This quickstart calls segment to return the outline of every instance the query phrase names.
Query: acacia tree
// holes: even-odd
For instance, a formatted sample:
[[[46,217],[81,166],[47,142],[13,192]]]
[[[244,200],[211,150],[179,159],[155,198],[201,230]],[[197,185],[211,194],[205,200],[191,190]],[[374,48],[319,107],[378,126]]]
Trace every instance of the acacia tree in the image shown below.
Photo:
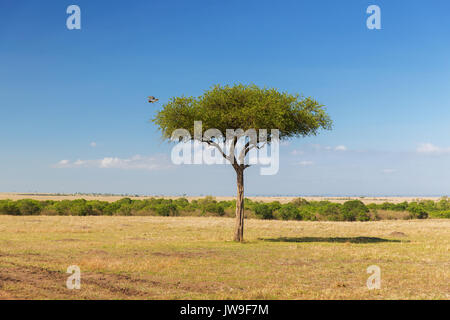
[[[284,140],[297,137],[316,135],[320,129],[331,129],[332,121],[322,106],[315,100],[309,97],[306,98],[297,94],[293,95],[273,88],[260,88],[255,85],[248,85],[239,84],[231,86],[224,86],[216,85],[199,97],[175,97],[170,99],[156,115],[152,120],[160,129],[164,138],[171,139],[173,131],[183,128],[189,132],[189,139],[214,147],[232,166],[236,172],[237,184],[236,219],[234,238],[235,241],[243,242],[244,218],[244,170],[250,166],[246,160],[249,152],[252,148],[259,149],[265,144],[270,145],[275,139]],[[253,130],[257,132],[263,132],[268,129],[278,129],[278,137],[274,137],[272,133],[268,133],[262,138],[260,133],[259,139],[246,139],[244,131]],[[232,130],[236,133],[232,135],[209,137],[205,138],[204,133],[209,129],[217,129],[221,132]],[[240,152],[235,148],[237,141],[244,136],[244,143]],[[195,121],[202,121],[201,135],[196,134]]]

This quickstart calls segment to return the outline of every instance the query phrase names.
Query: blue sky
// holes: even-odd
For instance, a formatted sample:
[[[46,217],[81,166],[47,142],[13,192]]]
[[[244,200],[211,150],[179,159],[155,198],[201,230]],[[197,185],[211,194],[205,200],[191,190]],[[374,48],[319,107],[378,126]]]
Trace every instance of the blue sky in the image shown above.
[[[257,168],[247,169],[246,194],[254,195],[450,195],[450,148],[449,133],[450,105],[450,23],[448,19],[450,4],[447,0],[383,1],[379,0],[313,1],[169,1],[21,1],[3,0],[0,4],[0,192],[101,192],[149,194],[232,195],[236,192],[234,171],[228,166],[171,166],[169,162],[171,146],[162,141],[155,126],[148,121],[169,97],[181,95],[196,96],[214,84],[253,83],[314,97],[325,105],[334,122],[334,129],[314,137],[294,140],[282,146],[280,172],[274,176],[260,176]],[[66,8],[74,3],[81,8],[81,30],[68,30]],[[380,6],[382,30],[368,30],[366,8],[373,4]],[[111,157],[122,164],[114,168],[101,168],[98,164]],[[88,166],[58,166],[61,160],[89,162]],[[148,95],[158,96],[161,103],[152,106],[145,101]]]

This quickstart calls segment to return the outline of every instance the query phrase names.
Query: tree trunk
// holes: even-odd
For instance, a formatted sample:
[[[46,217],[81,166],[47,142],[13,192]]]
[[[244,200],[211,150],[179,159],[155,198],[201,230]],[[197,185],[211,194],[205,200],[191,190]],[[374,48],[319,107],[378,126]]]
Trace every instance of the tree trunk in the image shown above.
[[[237,190],[236,213],[236,217],[235,230],[234,241],[243,242],[244,238],[243,239],[244,223],[244,168],[240,167],[236,167],[237,181]]]

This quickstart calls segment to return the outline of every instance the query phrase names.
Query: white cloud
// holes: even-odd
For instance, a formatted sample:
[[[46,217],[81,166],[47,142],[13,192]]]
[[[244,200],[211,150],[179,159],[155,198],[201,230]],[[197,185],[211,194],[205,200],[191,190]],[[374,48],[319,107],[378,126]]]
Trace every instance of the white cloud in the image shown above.
[[[58,162],[57,166],[63,167],[64,166],[68,165],[70,161],[68,160],[62,160]]]
[[[80,160],[78,160],[74,162],[73,165],[76,166],[82,166],[87,163],[85,162],[87,161]],[[69,164],[68,162],[67,164]]]
[[[92,146],[93,148],[97,146],[97,143],[95,142],[91,142],[90,144],[91,148]]]
[[[304,160],[306,161],[300,161],[298,164],[302,166],[309,166],[314,164],[314,162],[312,161],[308,161]]]
[[[305,150],[299,150],[297,149],[290,152],[293,155],[300,155],[305,154],[306,151],[313,151],[317,152],[326,151],[346,151],[349,149],[344,145],[339,145],[335,147],[331,146],[325,146],[318,144],[311,144],[306,146]]]
[[[450,148],[444,148],[436,146],[430,143],[420,143],[416,150],[418,153],[425,154],[439,155],[444,154],[449,154],[450,152]]]
[[[171,161],[161,156],[147,157],[136,155],[132,157],[123,159],[116,157],[106,157],[102,159],[88,160],[77,160],[72,162],[68,160],[62,160],[52,167],[59,168],[93,168],[112,169],[110,168],[119,169],[129,169],[152,170],[157,170],[166,168],[171,167]]]
[[[335,147],[335,151],[347,151],[347,147],[343,145],[340,145]]]
[[[300,150],[294,150],[290,152],[292,155],[300,155],[304,154],[304,151]]]
[[[392,169],[384,169],[380,171],[384,174],[391,174],[396,172],[398,170]]]

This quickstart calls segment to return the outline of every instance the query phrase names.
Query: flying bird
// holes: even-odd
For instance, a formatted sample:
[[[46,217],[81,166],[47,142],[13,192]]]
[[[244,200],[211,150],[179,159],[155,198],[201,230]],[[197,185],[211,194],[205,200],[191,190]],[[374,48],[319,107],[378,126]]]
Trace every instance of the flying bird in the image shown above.
[[[148,98],[148,102],[151,103],[153,103],[159,101],[159,99],[158,99],[153,96],[149,96]]]

